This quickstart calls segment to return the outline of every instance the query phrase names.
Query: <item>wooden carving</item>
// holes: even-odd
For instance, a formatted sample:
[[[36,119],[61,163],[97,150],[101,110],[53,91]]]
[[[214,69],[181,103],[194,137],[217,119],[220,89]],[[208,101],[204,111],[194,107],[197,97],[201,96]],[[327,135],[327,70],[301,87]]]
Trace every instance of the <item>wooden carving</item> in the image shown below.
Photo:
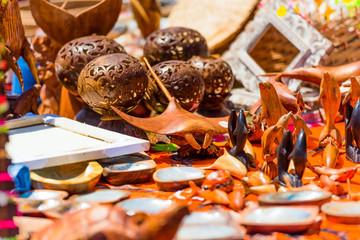
[[[291,111],[295,113],[301,114],[302,112],[305,108],[309,109],[309,106],[306,105],[303,100],[301,93],[293,93],[281,79],[281,75],[279,74],[275,76],[273,76],[268,78],[267,82],[271,83],[274,87],[279,98],[282,104],[287,111]],[[254,114],[258,109],[261,105],[261,100],[260,100],[252,106],[249,112],[250,114]]]
[[[301,130],[294,147],[293,143],[292,134],[288,129],[284,134],[283,138],[277,150],[278,173],[279,179],[279,183],[284,186],[286,186],[285,177],[287,177],[292,187],[297,187],[304,186],[301,179],[303,175],[306,165],[307,160],[306,155],[306,135],[304,131],[305,130]],[[288,170],[291,160],[293,160],[295,168],[295,173],[288,173]]]
[[[357,77],[352,76],[351,78],[350,76],[351,84],[350,89],[343,100],[343,104],[345,104],[345,102],[349,101],[352,107],[354,107],[358,100],[360,96],[360,79]]]
[[[283,106],[281,102],[273,85],[269,82],[264,82],[266,83],[259,83],[259,87],[261,96],[261,103],[262,107],[261,116],[261,120],[265,120],[269,127],[275,125],[281,117],[282,116],[288,112]]]
[[[17,118],[24,116],[27,113],[31,112],[35,114],[38,114],[37,101],[40,95],[40,90],[41,86],[39,84],[35,84],[34,86],[26,91],[21,95],[19,97],[16,101],[14,105],[14,109],[13,109],[12,113],[7,116],[8,119]]]
[[[251,162],[244,150],[247,138],[247,134],[248,132],[246,118],[243,110],[241,109],[239,113],[239,116],[237,116],[235,110],[232,110],[229,117],[228,125],[228,129],[231,143],[233,147],[230,149],[229,154],[233,156],[243,163],[249,171],[249,167],[256,168],[256,166],[255,162]]]
[[[17,77],[23,90],[23,80],[21,72],[19,67],[16,62],[19,57],[22,56],[29,67],[37,83],[40,84],[40,82],[36,66],[36,62],[31,49],[30,45],[25,36],[25,32],[21,20],[19,5],[17,0],[9,0],[4,4],[0,4],[0,36],[5,39],[6,49],[5,53],[3,57],[8,63],[9,67],[13,70]]]
[[[135,19],[139,27],[144,38],[145,38],[154,31],[160,28],[160,21],[161,17],[160,8],[158,0],[130,0],[130,5],[132,9]]]
[[[176,102],[175,98],[172,97],[169,104],[165,110],[161,115],[151,118],[139,118],[131,116],[117,109],[116,107],[112,106],[111,107],[118,115],[129,123],[146,131],[154,132],[159,134],[181,136],[195,149],[207,148],[211,144],[213,134],[223,134],[227,132],[226,128],[221,126],[219,122],[228,120],[225,118],[206,118],[192,113],[185,110]],[[198,136],[199,135],[204,136],[204,138],[202,146],[197,142],[194,136]]]
[[[346,102],[345,105],[345,131],[346,155],[348,159],[355,163],[360,163],[360,101],[358,100],[353,110],[352,106],[351,106],[350,102]]]
[[[280,73],[283,78],[286,77],[300,79],[320,86],[322,80],[325,73],[330,73],[334,78],[338,84],[342,83],[348,79],[352,76],[356,76],[360,75],[360,61],[356,61],[348,64],[332,67],[324,66],[317,66],[305,68],[303,67],[293,69],[289,71]],[[275,76],[279,74],[279,73],[267,73],[260,76]]]
[[[72,14],[66,10],[68,0],[64,2],[63,6],[59,7],[46,0],[29,0],[32,14],[38,26],[48,35],[59,43],[64,44],[71,40],[84,36],[87,36],[95,33],[99,35],[105,35],[112,29],[118,18],[122,4],[122,0],[102,0],[93,6],[75,15]]]
[[[341,102],[341,98],[340,91],[338,84],[335,80],[330,74],[326,72],[323,77],[320,88],[320,92],[319,99],[321,102],[325,113],[326,119],[326,124],[319,137],[319,147],[325,147],[329,144],[335,145],[333,147],[329,146],[324,152],[323,158],[325,162],[328,167],[334,167],[338,152],[335,148],[342,146],[342,139],[339,130],[334,127],[335,119]]]
[[[262,169],[269,177],[273,179],[277,175],[277,171],[275,163],[272,161],[274,160],[276,156],[276,152],[275,150],[277,146],[281,141],[283,135],[288,125],[288,122],[291,116],[291,112],[288,113],[280,118],[276,125],[269,127],[264,133],[261,139],[261,145],[263,152],[263,158],[264,162],[262,168]]]

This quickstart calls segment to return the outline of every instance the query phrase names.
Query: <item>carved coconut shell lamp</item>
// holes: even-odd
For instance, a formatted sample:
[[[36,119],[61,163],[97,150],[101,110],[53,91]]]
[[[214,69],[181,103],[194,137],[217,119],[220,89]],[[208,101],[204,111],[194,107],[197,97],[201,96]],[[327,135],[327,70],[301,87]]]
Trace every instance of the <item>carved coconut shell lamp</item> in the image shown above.
[[[79,75],[81,71],[87,63],[98,57],[109,54],[118,53],[126,53],[123,47],[115,41],[104,36],[87,36],[85,37],[77,38],[65,44],[59,51],[55,61],[55,69],[58,78],[69,92],[75,96],[79,96],[77,89]],[[97,126],[100,122],[100,115],[93,111],[86,105],[77,115],[75,119],[78,121]],[[80,97],[78,98],[82,101]]]
[[[224,107],[223,102],[227,100],[230,95],[230,91],[233,85],[234,81],[234,76],[231,68],[229,64],[222,59],[218,59],[211,57],[203,57],[195,56],[189,60],[190,63],[195,69],[199,71],[203,78],[205,83],[205,91],[203,99],[201,103],[197,112],[202,115],[209,117],[218,117],[227,116],[230,114],[230,110]]]
[[[146,133],[142,130],[129,124],[115,113],[111,108],[111,106],[115,107],[125,112],[128,112],[135,108],[143,98],[148,82],[147,74],[145,69],[137,59],[125,53],[117,53],[99,57],[88,63],[81,72],[78,81],[78,91],[83,100],[96,112],[103,115],[99,127],[137,137],[147,139]]]

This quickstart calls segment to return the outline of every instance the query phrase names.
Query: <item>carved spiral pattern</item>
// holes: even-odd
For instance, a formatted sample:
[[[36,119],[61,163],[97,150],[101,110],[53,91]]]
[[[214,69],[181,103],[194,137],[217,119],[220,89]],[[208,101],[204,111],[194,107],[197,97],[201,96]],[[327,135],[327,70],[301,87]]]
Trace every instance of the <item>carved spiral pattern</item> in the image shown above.
[[[112,39],[109,39],[104,36],[88,36],[86,37],[78,38],[71,41],[65,44],[60,50],[56,58],[55,64],[55,68],[58,79],[61,81],[66,88],[75,94],[77,94],[77,83],[79,75],[81,71],[85,66],[89,62],[98,57],[109,54],[118,53],[126,53],[123,47]]]
[[[230,91],[233,85],[234,81],[234,76],[231,69],[230,65],[221,59],[210,58],[202,57],[194,57],[188,61],[197,69],[200,72],[205,83],[205,92],[203,100],[201,103],[201,105],[208,109],[212,109],[221,108],[221,104],[230,96]]]
[[[153,65],[164,61],[171,60],[181,60],[185,61],[189,59],[193,56],[209,56],[209,52],[207,44],[205,38],[198,32],[194,30],[186,28],[180,27],[171,27],[169,28],[163,29],[155,31],[147,37],[144,49],[144,55],[149,61],[151,65]]]
[[[172,96],[176,98],[180,105],[185,109],[189,111],[195,111],[198,107],[204,95],[205,85],[200,73],[189,63],[182,61],[171,60],[160,63],[154,66],[153,69],[159,77]],[[160,112],[164,111],[168,103],[166,98],[162,91],[158,88],[152,75],[148,72],[149,80],[150,78],[149,84],[145,98],[149,106],[155,110]]]
[[[101,114],[109,116],[114,114],[110,107],[114,106],[123,111],[129,111],[135,107],[136,107],[144,95],[148,82],[147,74],[145,69],[137,59],[126,54],[120,53],[103,56],[95,59],[86,65],[84,69],[81,71],[78,82],[78,91],[83,100],[95,111]]]

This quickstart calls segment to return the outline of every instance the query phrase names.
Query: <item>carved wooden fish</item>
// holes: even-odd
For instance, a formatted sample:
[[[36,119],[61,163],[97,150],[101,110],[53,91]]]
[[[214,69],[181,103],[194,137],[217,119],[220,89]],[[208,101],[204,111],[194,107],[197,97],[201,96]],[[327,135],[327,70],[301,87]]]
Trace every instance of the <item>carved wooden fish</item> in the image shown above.
[[[335,119],[340,105],[341,99],[340,89],[339,86],[332,75],[325,71],[321,84],[320,89],[320,94],[318,99],[321,101],[325,114],[326,118],[326,122],[325,127],[321,133],[319,139],[319,147],[323,147],[327,145],[327,142],[324,142],[325,138],[329,136],[333,138],[334,142],[337,146],[341,146],[342,141],[341,136],[339,130],[335,128],[334,123],[335,125]]]
[[[165,135],[175,135],[184,137],[191,146],[196,149],[207,148],[211,143],[213,134],[222,134],[227,133],[228,129],[220,125],[220,122],[227,122],[228,117],[216,118],[208,118],[196,115],[183,109],[176,101],[174,97],[172,97],[165,111],[161,115],[151,118],[140,118],[129,115],[119,110],[113,106],[111,106],[114,111],[127,122],[143,130]],[[200,146],[194,137],[194,134],[205,136],[203,146]]]
[[[287,113],[287,111],[282,105],[274,87],[271,83],[267,82],[263,83],[259,83],[259,87],[261,96],[261,103],[262,107],[261,116],[261,120],[265,119],[268,125],[268,126],[272,126],[276,124],[280,118],[282,116]]]

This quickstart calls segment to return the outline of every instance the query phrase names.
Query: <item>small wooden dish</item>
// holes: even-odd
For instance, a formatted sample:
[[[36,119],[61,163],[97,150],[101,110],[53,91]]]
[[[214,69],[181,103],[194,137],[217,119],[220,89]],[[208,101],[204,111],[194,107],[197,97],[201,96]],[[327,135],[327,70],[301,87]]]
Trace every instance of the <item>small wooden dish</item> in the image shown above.
[[[100,164],[95,161],[89,162],[83,162],[56,166],[42,169],[34,170],[31,173],[32,184],[33,188],[63,190],[71,194],[86,192],[90,190],[95,187],[101,176],[103,170]]]
[[[352,224],[359,224],[360,222],[360,202],[358,201],[348,201],[346,202],[330,202],[325,204],[321,207],[321,211],[325,213],[328,220],[339,223]]]
[[[130,196],[130,193],[125,191],[117,190],[97,190],[93,192],[80,195],[73,195],[70,199],[76,202],[87,202],[91,203],[108,204],[114,203],[127,198]]]
[[[156,163],[145,153],[138,153],[134,154],[122,156],[112,158],[104,159],[97,161],[103,166],[103,176],[110,184],[114,185],[118,185],[134,183],[142,183],[151,180],[152,175],[155,171],[156,167]]]
[[[20,197],[16,198],[14,198],[14,201],[18,202],[25,201],[33,200],[34,201],[40,201],[52,199],[56,199],[61,200],[67,197],[68,195],[68,193],[64,191],[48,190],[31,190],[33,191],[28,191],[20,195]]]
[[[164,200],[153,198],[137,198],[139,199],[134,199],[126,200],[122,202],[116,204],[115,207],[118,207],[126,211],[143,212],[151,214],[155,214],[160,212],[169,206],[174,203],[170,200]]]
[[[165,168],[157,170],[154,174],[153,178],[157,185],[160,190],[165,191],[175,191],[183,189],[189,186],[188,182],[193,181],[196,185],[201,186],[202,183],[205,177],[205,171],[201,169],[193,167],[168,167],[170,168]]]
[[[55,220],[61,218],[65,213],[69,213],[76,212],[76,211],[88,208],[92,206],[94,206],[95,205],[87,202],[77,202],[67,201],[63,201],[61,204],[53,208],[43,211],[43,213],[47,218]]]
[[[275,231],[289,233],[298,233],[303,232],[309,228],[313,223],[320,209],[316,206],[301,206],[303,207],[295,206],[280,206],[278,207],[262,207],[255,209],[245,210],[242,215],[241,220],[241,224],[247,228],[247,232],[254,232],[267,233]]]
[[[276,205],[315,205],[320,207],[323,204],[331,200],[331,195],[333,195],[329,192],[323,191],[291,191],[287,192],[278,192],[266,194],[259,195],[258,201],[261,206]]]

